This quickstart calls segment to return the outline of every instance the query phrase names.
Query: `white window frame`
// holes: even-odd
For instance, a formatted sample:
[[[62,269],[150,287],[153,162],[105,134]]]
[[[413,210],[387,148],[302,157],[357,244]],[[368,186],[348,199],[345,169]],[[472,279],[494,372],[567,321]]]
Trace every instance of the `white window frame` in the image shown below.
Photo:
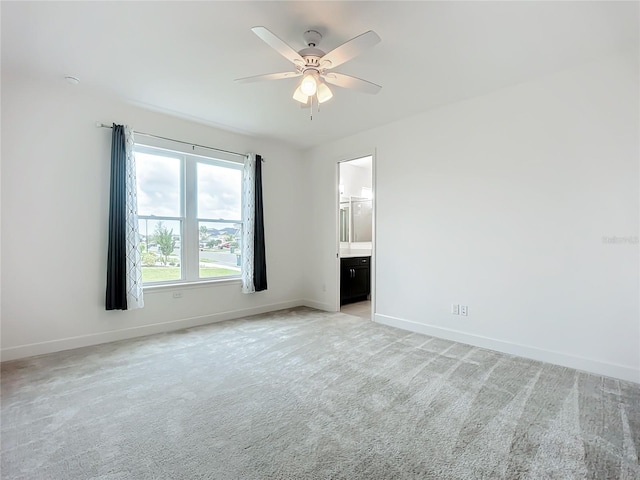
[[[223,152],[214,156],[199,152],[197,153],[185,151],[185,146],[161,139],[145,138],[143,142],[136,139],[133,152],[138,152],[163,156],[180,160],[180,217],[174,217],[139,215],[140,220],[180,221],[181,228],[180,263],[181,279],[144,283],[142,288],[150,289],[182,285],[194,285],[216,283],[241,282],[242,270],[236,275],[204,278],[199,278],[199,246],[200,242],[199,229],[199,222],[209,222],[233,224],[244,224],[244,219],[213,219],[198,217],[198,188],[197,167],[200,163],[234,169],[242,171],[243,163],[225,157]],[[242,181],[241,183],[241,203],[242,201]],[[195,151],[195,146],[190,148]]]

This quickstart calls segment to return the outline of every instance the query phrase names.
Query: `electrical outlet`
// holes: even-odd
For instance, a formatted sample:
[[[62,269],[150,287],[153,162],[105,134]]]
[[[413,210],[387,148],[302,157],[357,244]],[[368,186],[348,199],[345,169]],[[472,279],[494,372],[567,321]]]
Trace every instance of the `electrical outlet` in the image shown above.
[[[173,298],[176,299],[182,298],[182,292],[173,292]]]
[[[459,305],[457,304],[451,304],[451,314],[455,315],[459,315]]]
[[[468,314],[468,306],[464,305],[460,305],[460,315],[467,316]]]

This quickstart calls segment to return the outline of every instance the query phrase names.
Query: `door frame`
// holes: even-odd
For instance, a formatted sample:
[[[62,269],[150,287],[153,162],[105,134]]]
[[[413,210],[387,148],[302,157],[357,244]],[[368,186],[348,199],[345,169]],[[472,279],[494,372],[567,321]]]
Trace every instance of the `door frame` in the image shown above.
[[[365,149],[361,152],[344,156],[335,163],[334,172],[334,212],[335,218],[334,225],[335,253],[336,251],[334,267],[335,271],[336,285],[334,301],[334,311],[340,311],[341,306],[340,303],[340,234],[339,216],[340,202],[340,164],[370,156],[372,159],[372,176],[371,180],[372,188],[372,231],[370,271],[371,279],[371,320],[375,320],[376,306],[376,249],[377,187],[377,148],[373,148]]]

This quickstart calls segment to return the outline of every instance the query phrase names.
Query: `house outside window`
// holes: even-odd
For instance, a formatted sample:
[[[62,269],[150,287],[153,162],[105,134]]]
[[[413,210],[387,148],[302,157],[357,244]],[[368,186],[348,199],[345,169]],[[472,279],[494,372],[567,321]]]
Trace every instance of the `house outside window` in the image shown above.
[[[145,286],[240,278],[241,270],[240,246],[242,223],[242,164],[210,157],[137,144],[135,147],[139,228],[142,259],[142,277]]]

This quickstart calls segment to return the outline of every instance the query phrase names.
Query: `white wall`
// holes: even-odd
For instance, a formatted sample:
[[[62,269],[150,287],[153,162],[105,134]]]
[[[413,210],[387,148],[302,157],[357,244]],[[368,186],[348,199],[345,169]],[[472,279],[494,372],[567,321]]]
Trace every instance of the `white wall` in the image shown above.
[[[299,152],[285,145],[231,133],[127,105],[65,83],[58,78],[40,82],[27,78],[14,78],[7,72],[2,72],[2,360],[69,348],[297,305],[301,304],[301,229],[296,225],[304,209],[296,200],[303,193],[299,181],[302,171]],[[239,283],[193,288],[180,288],[145,293],[145,309],[108,312],[104,309],[110,149],[111,130],[95,127],[95,121],[125,123],[140,131],[240,152],[252,151],[262,154],[267,161],[263,168],[268,291],[250,295],[241,295]],[[172,293],[179,289],[184,297],[174,300]]]
[[[640,381],[639,230],[639,131],[638,52],[619,55],[422,114],[307,151],[315,224],[312,262],[307,267],[307,299],[330,310],[337,292],[335,249],[335,162],[376,150],[376,320],[396,326],[617,377]],[[450,315],[451,303],[469,305],[469,317]],[[631,237],[631,243],[605,244],[603,237]]]
[[[362,165],[354,165],[349,162],[344,162],[340,164],[340,182],[344,187],[343,197],[348,200],[349,196],[362,197],[362,188],[365,187],[372,188],[372,168]]]

